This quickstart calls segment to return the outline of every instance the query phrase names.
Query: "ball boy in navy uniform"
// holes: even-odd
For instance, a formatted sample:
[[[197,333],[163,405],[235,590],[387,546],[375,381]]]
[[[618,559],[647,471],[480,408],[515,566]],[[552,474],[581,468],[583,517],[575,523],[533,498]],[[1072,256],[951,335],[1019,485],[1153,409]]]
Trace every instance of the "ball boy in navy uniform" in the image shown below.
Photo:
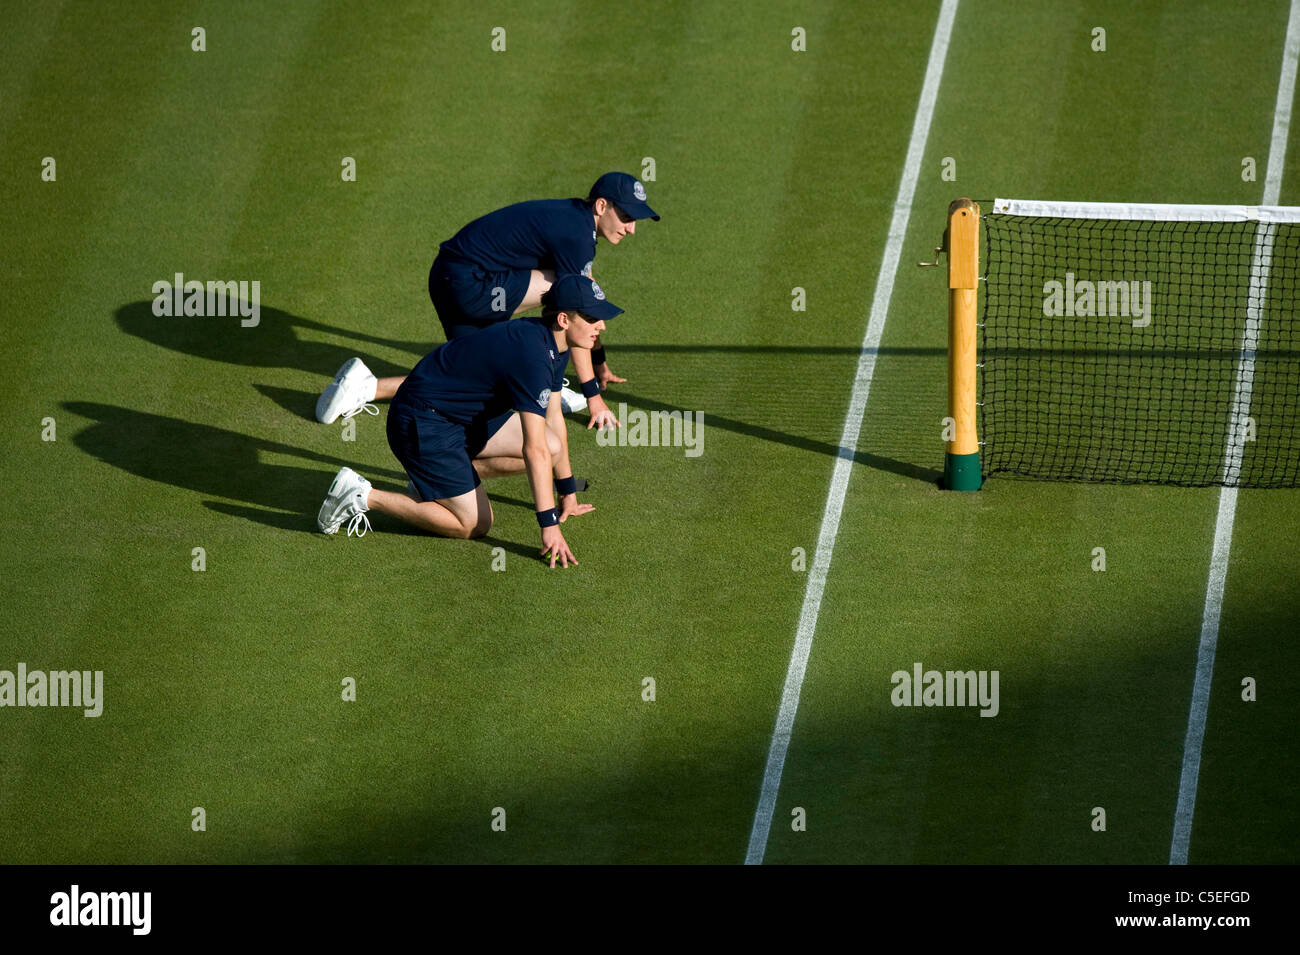
[[[627,173],[611,172],[599,177],[586,199],[537,200],[518,203],[479,217],[442,244],[429,275],[429,293],[448,340],[478,331],[537,307],[557,275],[571,273],[591,276],[598,235],[616,246],[626,234],[634,234],[637,220],[660,218],[648,204],[643,183]],[[317,418],[325,423],[356,413],[370,401],[391,398],[400,386],[402,378],[377,379],[357,357],[346,362],[317,403]],[[593,349],[574,347],[571,357],[592,415],[589,427],[618,424],[599,394],[606,382],[624,380],[611,374],[599,344]]]
[[[544,315],[496,324],[471,335],[459,336],[429,353],[403,381],[388,411],[387,432],[390,446],[411,480],[407,494],[378,489],[347,467],[340,469],[317,516],[321,531],[332,535],[347,520],[350,533],[364,534],[370,527],[366,512],[375,509],[442,537],[478,538],[489,531],[494,516],[480,479],[527,470],[542,536],[542,555],[564,566],[578,563],[557,526],[571,516],[587,513],[593,506],[578,503],[564,429],[548,428],[548,417],[561,419],[559,387],[570,348],[591,348],[609,320],[623,311],[607,301],[598,285],[586,276],[569,275],[559,278],[543,297]],[[518,411],[519,435],[513,438],[500,423],[514,418]]]

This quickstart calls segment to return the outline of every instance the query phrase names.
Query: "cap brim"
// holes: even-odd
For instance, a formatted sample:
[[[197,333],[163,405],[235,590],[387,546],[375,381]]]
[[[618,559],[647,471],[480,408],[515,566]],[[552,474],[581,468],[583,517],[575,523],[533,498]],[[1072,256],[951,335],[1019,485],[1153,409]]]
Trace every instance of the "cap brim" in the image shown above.
[[[589,307],[583,307],[581,310],[582,314],[589,316],[597,320],[608,320],[622,314],[623,310],[607,301],[600,301]]]
[[[636,220],[649,219],[656,221],[660,221],[660,216],[653,211],[646,203],[637,201],[627,205],[622,205],[622,208]]]

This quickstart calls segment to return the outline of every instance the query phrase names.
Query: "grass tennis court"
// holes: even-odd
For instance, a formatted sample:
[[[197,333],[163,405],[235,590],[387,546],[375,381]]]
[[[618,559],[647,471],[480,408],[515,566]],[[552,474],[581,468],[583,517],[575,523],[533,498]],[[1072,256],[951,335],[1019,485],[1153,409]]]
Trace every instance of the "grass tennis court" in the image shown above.
[[[29,4],[0,30],[0,208],[4,208],[3,485],[11,502],[0,544],[0,670],[103,670],[103,712],[0,707],[0,862],[73,863],[743,862],[940,9],[939,3],[705,4],[452,4]],[[1135,2],[1070,5],[964,0],[957,11],[765,850],[765,863],[1163,863],[1168,860],[1220,491],[993,479],[975,495],[942,492],[946,319],[942,270],[926,269],[955,196],[1260,204],[1289,6]],[[607,333],[614,408],[704,413],[702,454],[675,447],[599,447],[582,413],[568,423],[572,458],[597,510],[564,526],[580,567],[551,572],[541,563],[527,480],[489,482],[497,523],[483,541],[435,540],[382,517],[364,539],[320,535],[313,519],[335,471],[345,463],[388,490],[406,483],[378,418],[359,417],[354,440],[312,419],[315,397],[345,359],[358,354],[379,374],[402,374],[443,339],[424,285],[437,244],[476,216],[520,199],[580,195],[606,169],[641,173],[653,158],[649,196],[663,218],[596,256],[595,276],[625,312]],[[1300,491],[1241,491],[1237,506],[1190,845],[1191,863],[1297,863],[1295,731],[1300,620]],[[152,285],[174,277],[261,282],[260,321],[154,315]],[[923,669],[1000,672],[1000,710],[893,706],[891,673]],[[1294,165],[1284,169],[1280,204],[1300,205]]]

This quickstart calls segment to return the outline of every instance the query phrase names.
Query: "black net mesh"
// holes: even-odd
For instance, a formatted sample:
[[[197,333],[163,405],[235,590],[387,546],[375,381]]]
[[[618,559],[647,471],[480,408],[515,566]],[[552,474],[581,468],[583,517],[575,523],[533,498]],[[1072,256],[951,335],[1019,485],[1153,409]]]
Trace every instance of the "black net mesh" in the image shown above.
[[[1300,326],[1297,322],[1300,225],[1251,222],[1177,222],[1033,217],[993,214],[984,217],[980,394],[980,426],[985,474],[1011,473],[1035,478],[1198,486],[1293,487],[1300,484]]]

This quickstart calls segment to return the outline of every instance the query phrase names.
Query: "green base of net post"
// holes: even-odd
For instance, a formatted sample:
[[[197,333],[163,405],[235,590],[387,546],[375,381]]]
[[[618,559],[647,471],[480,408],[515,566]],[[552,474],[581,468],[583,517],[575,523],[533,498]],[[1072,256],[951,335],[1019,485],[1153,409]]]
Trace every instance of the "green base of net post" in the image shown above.
[[[965,454],[945,453],[944,484],[945,489],[957,491],[973,491],[981,489],[982,478],[979,452]]]

